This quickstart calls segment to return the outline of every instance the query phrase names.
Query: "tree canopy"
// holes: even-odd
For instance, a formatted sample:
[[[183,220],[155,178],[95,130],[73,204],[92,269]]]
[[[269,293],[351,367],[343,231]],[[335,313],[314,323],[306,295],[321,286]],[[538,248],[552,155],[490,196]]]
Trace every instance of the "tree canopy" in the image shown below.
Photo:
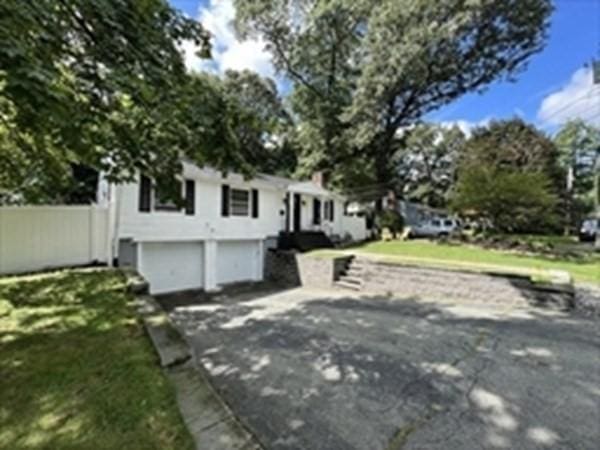
[[[394,176],[393,156],[399,147],[398,130],[414,123],[424,115],[456,99],[465,93],[482,89],[494,80],[513,77],[521,70],[529,57],[541,49],[545,41],[551,7],[550,0],[480,0],[476,1],[454,0],[442,2],[430,0],[317,0],[310,2],[298,0],[236,0],[236,26],[241,36],[258,36],[266,42],[277,69],[291,79],[294,85],[291,102],[299,123],[298,136],[302,150],[300,166],[306,173],[316,169],[327,171],[338,184],[349,186],[370,182],[389,182]]]
[[[407,200],[414,201],[436,208],[445,207],[455,180],[455,173],[458,157],[466,140],[464,133],[456,126],[449,128],[438,125],[422,123],[407,132],[407,137],[404,144],[394,157],[397,161],[398,193]]]
[[[228,108],[226,114],[231,122],[235,145],[238,149],[238,153],[244,154],[245,160],[255,171],[283,175],[290,175],[296,167],[296,155],[293,145],[292,120],[279,95],[275,82],[248,70],[239,71],[227,70],[224,75],[222,82],[222,87]]]
[[[218,163],[225,159],[203,144],[206,130],[199,121],[208,121],[214,101],[202,104],[206,98],[187,74],[179,48],[182,42],[188,40],[197,42],[204,57],[209,55],[209,36],[198,22],[173,9],[165,0],[37,0],[33,2],[6,0],[0,3],[0,179],[5,197],[29,187],[31,193],[45,184],[64,181],[72,164],[83,164],[105,171],[114,180],[127,180],[137,168],[157,175],[177,173],[180,155],[197,156],[200,147],[204,159]],[[198,94],[193,110],[203,119],[171,113],[193,108],[186,94]]]
[[[452,200],[452,205],[454,209],[464,214],[489,220],[498,230],[512,232],[537,232],[545,230],[555,230],[559,224],[560,200],[563,190],[564,173],[559,166],[559,151],[551,140],[532,126],[519,119],[492,122],[488,127],[477,128],[464,146],[460,155],[457,172],[457,182]]]
[[[566,123],[557,134],[554,141],[560,153],[560,163],[564,170],[570,172],[570,194],[575,202],[577,216],[588,214],[600,206],[600,184],[597,179],[600,175],[600,128],[594,126],[578,119]]]

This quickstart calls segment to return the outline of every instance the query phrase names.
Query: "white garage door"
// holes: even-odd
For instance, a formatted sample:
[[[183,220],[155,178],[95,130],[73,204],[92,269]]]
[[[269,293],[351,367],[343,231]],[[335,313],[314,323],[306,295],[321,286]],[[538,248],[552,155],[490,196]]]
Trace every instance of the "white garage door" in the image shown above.
[[[188,289],[195,289],[202,288],[204,284],[203,265],[203,244],[196,242],[180,242],[170,243],[142,243],[142,263],[138,265],[142,274],[150,284],[150,293],[157,294],[178,291]]]
[[[222,284],[261,279],[262,277],[258,276],[261,270],[262,264],[260,260],[260,241],[220,241],[217,247],[217,283]]]

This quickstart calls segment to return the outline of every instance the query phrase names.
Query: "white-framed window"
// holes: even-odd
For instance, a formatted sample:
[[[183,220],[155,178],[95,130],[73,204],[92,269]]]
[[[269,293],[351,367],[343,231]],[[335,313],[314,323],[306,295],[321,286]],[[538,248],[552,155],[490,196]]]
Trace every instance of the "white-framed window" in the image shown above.
[[[250,191],[241,189],[232,188],[230,191],[231,216],[249,216],[250,210]]]
[[[176,202],[169,198],[166,192],[156,185],[154,191],[154,211],[171,212],[180,212],[182,208],[177,205]],[[177,181],[178,186],[180,191],[182,190],[182,186],[181,182]]]

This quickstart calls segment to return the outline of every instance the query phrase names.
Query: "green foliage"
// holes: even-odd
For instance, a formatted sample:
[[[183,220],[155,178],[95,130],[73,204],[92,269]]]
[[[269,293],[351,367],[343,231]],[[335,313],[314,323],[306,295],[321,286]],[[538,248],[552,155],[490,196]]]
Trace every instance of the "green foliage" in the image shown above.
[[[186,158],[201,166],[210,165],[224,171],[235,170],[249,176],[258,170],[291,172],[296,164],[286,126],[289,121],[273,83],[249,72],[228,73],[223,80],[208,74],[190,74],[186,70],[179,47],[186,40],[200,45],[202,57],[210,54],[209,36],[199,23],[171,7],[166,0],[42,0],[34,2],[8,0],[0,4],[0,202],[61,202],[73,186],[72,166],[82,165],[104,172],[110,181],[130,181],[138,170],[154,178],[164,194],[176,201],[181,195],[172,179],[181,172],[181,159]]]
[[[558,219],[556,213],[558,198],[550,189],[551,183],[544,173],[528,173],[511,170],[480,166],[482,167],[471,167],[461,172],[451,204],[454,209],[466,215],[489,220],[496,230],[513,233],[540,232],[555,229],[558,225]]]
[[[530,125],[519,119],[492,122],[488,127],[482,127],[475,130],[461,152],[458,170],[458,181],[452,202],[453,208],[464,213],[489,220],[497,230],[511,232],[540,232],[546,230],[555,230],[559,225],[559,210],[564,174],[558,163],[558,150],[551,140]]]
[[[376,220],[377,227],[381,230],[387,228],[395,235],[403,231],[404,225],[404,220],[401,214],[397,210],[393,209],[385,209],[377,213]]]
[[[270,174],[289,175],[294,171],[296,164],[296,154],[291,137],[292,120],[278,94],[276,84],[270,78],[263,78],[253,72],[246,70],[240,72],[229,70],[225,74],[222,84],[223,93],[227,107],[226,115],[230,121],[233,135],[233,144],[253,170]]]
[[[493,121],[486,127],[480,127],[475,129],[464,147],[460,157],[459,167],[491,167],[528,173],[537,172],[545,174],[553,184],[554,189],[559,190],[564,184],[564,172],[560,167],[558,149],[550,139],[532,125],[525,123],[520,117],[508,120]]]
[[[302,150],[299,170],[305,173],[323,169],[332,181],[345,187],[352,187],[369,182],[391,182],[395,171],[393,156],[400,147],[397,130],[414,123],[425,114],[451,102],[468,92],[482,89],[498,78],[510,78],[523,68],[527,59],[543,47],[552,6],[549,0],[481,0],[475,1],[453,0],[442,2],[435,0],[318,0],[309,3],[297,0],[236,0],[236,27],[242,36],[259,36],[266,42],[277,68],[294,82],[291,104],[299,125],[297,138]]]
[[[179,158],[183,155],[196,158],[207,145],[197,147],[212,131],[205,127],[218,105],[197,87],[187,74],[178,46],[185,40],[194,41],[200,45],[204,56],[209,54],[209,37],[198,22],[173,9],[165,0],[37,0],[33,2],[7,0],[0,3],[0,177],[2,196],[16,198],[26,193],[42,192],[66,181],[72,163],[82,164],[107,172],[111,179],[121,181],[130,179],[136,170],[148,171],[157,176],[170,177],[180,169]],[[232,165],[238,162],[215,153],[201,154],[200,162],[209,160],[217,166]],[[181,113],[195,112],[197,116],[189,116]]]
[[[419,124],[413,129],[409,131],[405,143],[395,156],[397,163],[398,192],[407,200],[414,201],[433,207],[446,207],[450,191],[455,181],[455,173],[457,160],[466,139],[464,133],[456,126],[449,129],[439,125],[429,124]]]
[[[556,136],[554,141],[560,152],[560,163],[564,170],[572,170],[572,183],[570,195],[574,203],[576,216],[584,216],[590,213],[596,208],[600,207],[600,184],[597,179],[600,175],[600,128],[596,127],[581,120],[573,120],[564,125]]]

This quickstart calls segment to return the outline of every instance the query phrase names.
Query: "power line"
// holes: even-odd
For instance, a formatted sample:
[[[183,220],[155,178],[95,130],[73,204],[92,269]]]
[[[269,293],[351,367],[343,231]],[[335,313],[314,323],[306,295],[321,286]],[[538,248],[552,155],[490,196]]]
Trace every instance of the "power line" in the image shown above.
[[[594,99],[595,94],[600,94],[600,90],[593,91],[594,87],[589,92],[567,104],[555,111],[544,119],[547,120],[565,111],[584,100],[590,99]]]
[[[358,192],[371,190],[385,188],[390,187],[388,186],[392,183],[386,182],[382,183],[378,183],[369,185],[364,185],[359,187],[347,189],[346,192]]]
[[[577,112],[575,116],[585,121],[589,121],[592,120],[600,114],[600,108],[595,106],[594,107],[586,109],[582,111]],[[562,125],[562,123],[560,124],[548,124],[541,126],[537,127],[540,129],[544,130],[548,130],[556,126],[558,126]],[[595,113],[593,112],[598,111],[599,113],[594,116],[590,117],[585,117],[585,114],[590,113]]]

